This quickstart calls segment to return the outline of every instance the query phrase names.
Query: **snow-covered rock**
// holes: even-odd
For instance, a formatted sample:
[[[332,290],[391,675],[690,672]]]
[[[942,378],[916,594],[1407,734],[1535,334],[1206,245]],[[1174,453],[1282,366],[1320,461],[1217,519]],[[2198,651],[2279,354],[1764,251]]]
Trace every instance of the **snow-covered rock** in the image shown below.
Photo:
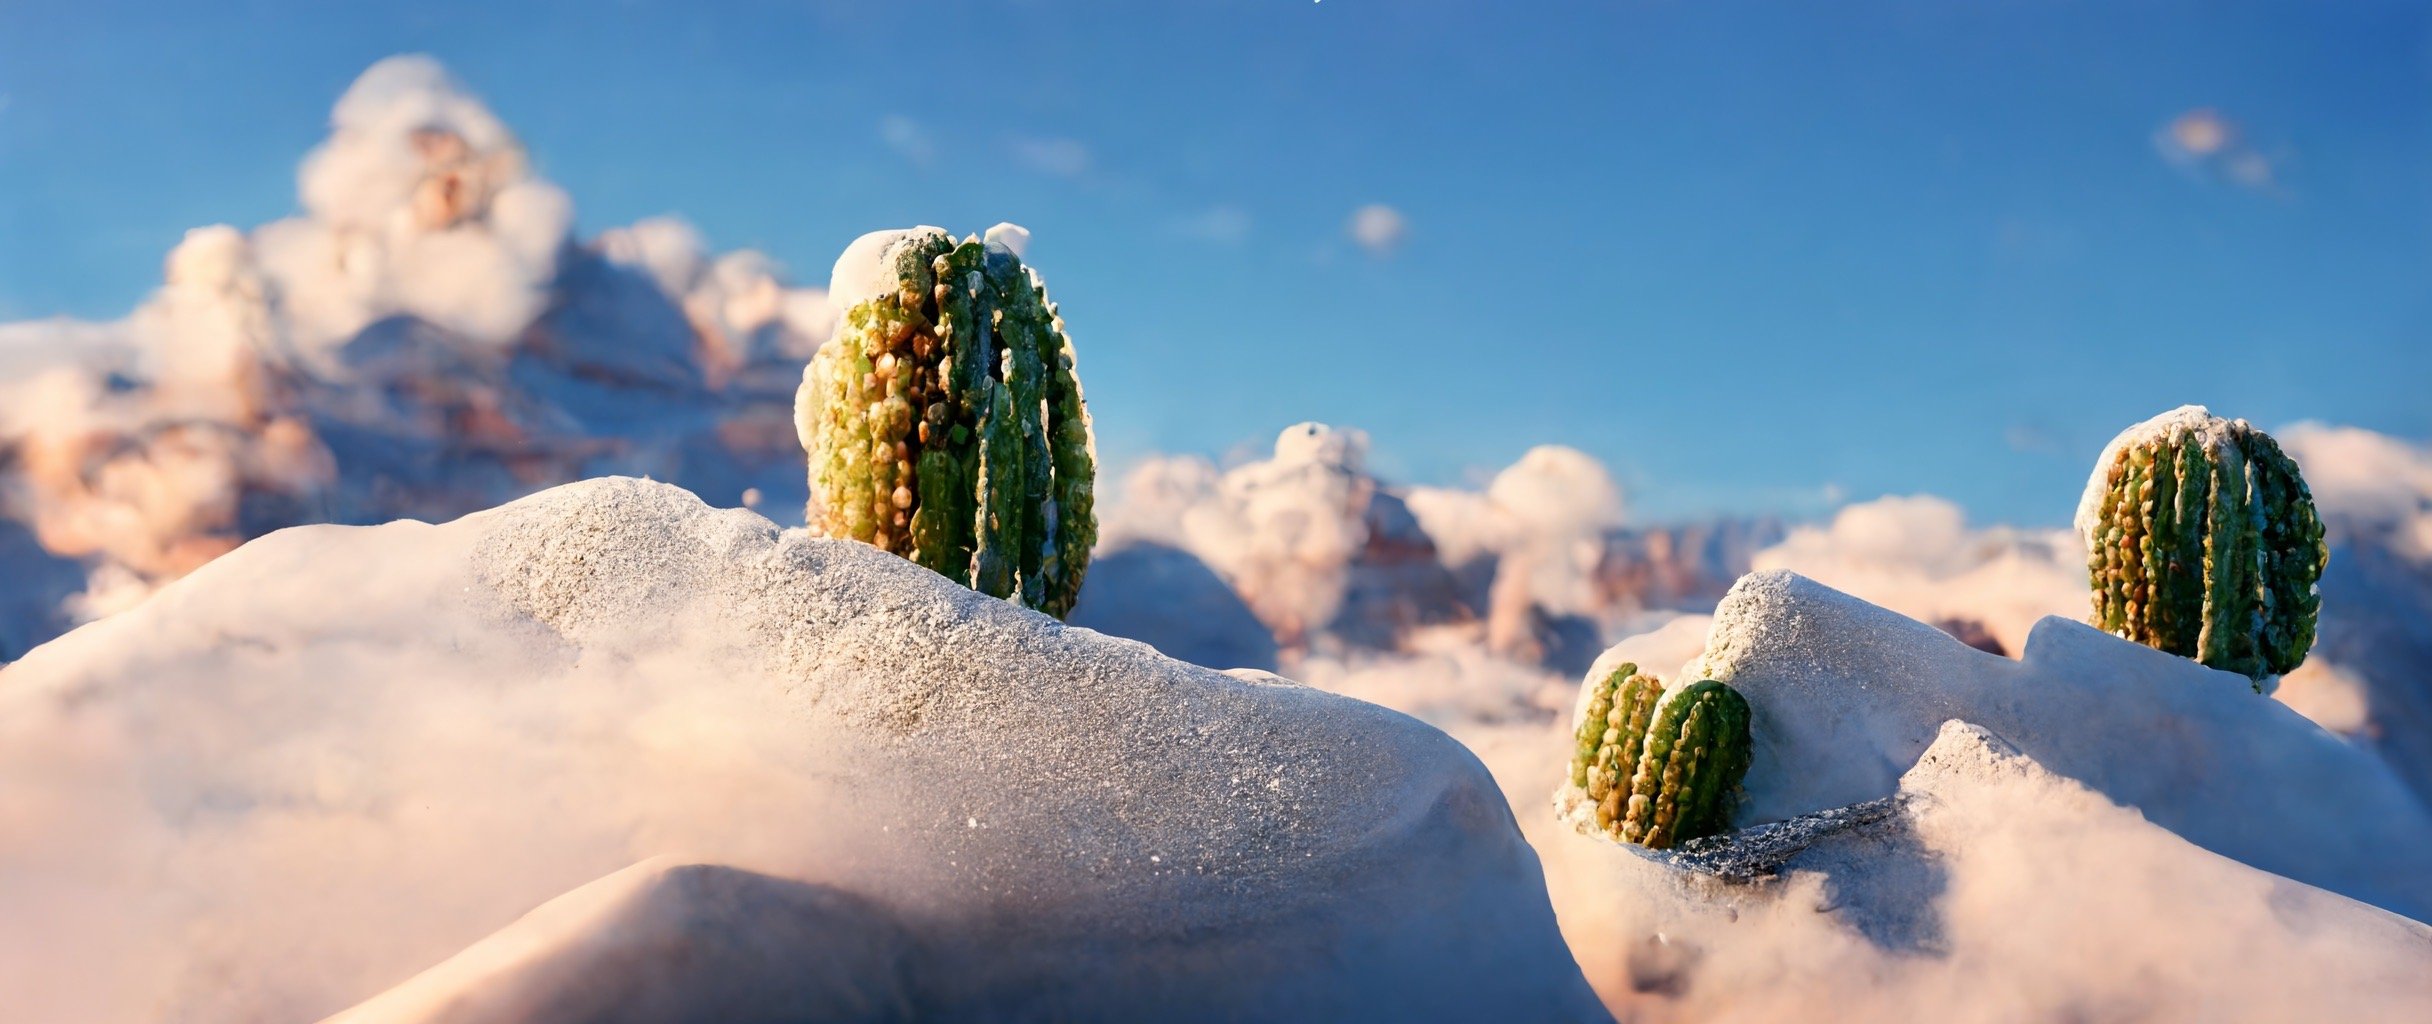
[[[852,543],[812,539],[664,485],[606,478],[567,486],[442,526],[300,527],[254,541],[123,612],[39,647],[0,676],[0,974],[21,1019],[309,1019],[354,1004],[446,959],[544,901],[650,857],[670,854],[849,895],[868,907],[815,925],[780,905],[750,933],[767,938],[886,921],[910,942],[905,971],[921,1015],[1593,1019],[1602,1014],[1558,937],[1537,861],[1476,757],[1435,730],[1392,711],[1255,674],[1223,675],[957,588],[907,562]],[[626,880],[541,913],[496,943],[558,935],[552,958],[596,955],[600,939],[549,922],[652,919],[666,881]],[[436,973],[478,982],[498,945]]]
[[[2319,728],[2288,707],[2252,693],[2249,681],[2055,617],[2036,624],[2017,662],[1972,649],[1934,628],[1788,573],[1751,573],[1719,606],[1698,674],[1731,682],[1750,700],[1755,718],[1755,748],[1739,822],[1765,822],[1890,795],[1946,719],[1961,718],[1993,730],[2050,771],[2080,782],[2206,850],[2419,919],[2432,918],[2432,818],[2381,759]]]

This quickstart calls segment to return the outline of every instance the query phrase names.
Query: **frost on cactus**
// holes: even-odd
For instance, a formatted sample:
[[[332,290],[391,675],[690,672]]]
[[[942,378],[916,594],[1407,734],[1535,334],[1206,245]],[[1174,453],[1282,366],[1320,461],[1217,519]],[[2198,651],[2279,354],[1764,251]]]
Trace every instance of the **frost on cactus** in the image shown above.
[[[898,554],[974,589],[1062,617],[1076,601],[1095,539],[1093,440],[1064,324],[1037,274],[1024,265],[1015,247],[1026,234],[1002,225],[987,238],[956,241],[936,227],[872,233],[856,241],[837,262],[829,297],[843,310],[835,335],[814,357],[797,398],[797,427],[810,458],[810,522],[830,536],[856,539]]]
[[[1710,679],[1696,682],[1666,699],[1661,681],[1626,662],[1601,679],[1590,676],[1588,701],[1578,729],[1570,783],[1586,793],[1598,828],[1619,839],[1657,849],[1728,830],[1728,807],[1751,761],[1750,711],[1746,700],[1725,684]]]
[[[2286,673],[2303,661],[2314,640],[2319,601],[2316,585],[2327,559],[2323,527],[2299,470],[2270,436],[2241,420],[2225,420],[2198,406],[2185,406],[2131,428],[2113,441],[2098,461],[2078,511],[2077,526],[2088,545],[2093,624],[2114,634],[2258,680]]]

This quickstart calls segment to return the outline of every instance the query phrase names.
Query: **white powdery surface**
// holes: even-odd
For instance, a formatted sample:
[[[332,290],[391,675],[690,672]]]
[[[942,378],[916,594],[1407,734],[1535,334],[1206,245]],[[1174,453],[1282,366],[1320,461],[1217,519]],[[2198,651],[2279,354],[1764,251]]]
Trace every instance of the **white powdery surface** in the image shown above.
[[[725,867],[654,857],[556,898],[414,979],[332,1018],[330,1024],[372,1024],[443,1020],[453,1024],[573,1024],[611,1020],[782,1024],[803,1021],[915,1021],[915,994],[909,990],[910,942],[880,909],[836,890]]]
[[[2214,853],[2422,920],[2432,918],[2432,819],[2380,759],[2318,727],[2284,705],[2252,693],[2249,681],[2055,617],[2037,623],[2018,662],[1979,652],[1935,629],[1789,573],[1773,572],[1745,576],[1719,606],[1700,669],[1739,688],[1753,706],[1755,747],[1738,824],[1767,822],[1889,795],[1948,718],[1966,719],[2009,739],[2034,760]]]
[[[2422,1019],[2432,1008],[2432,928],[2208,853],[2041,766],[1982,728],[1952,720],[1900,780],[1893,814],[1826,838],[1791,858],[1775,882],[1749,886],[1691,882],[1607,843],[1581,838],[1610,911],[1644,929],[1619,957],[1631,992],[1616,1007],[1635,1019],[1660,1021],[1925,1020],[1929,1021]]]
[[[1569,722],[1441,721],[1493,768],[1544,862],[1548,886],[1573,953],[1615,1016],[1632,1021],[1884,1021],[2420,1019],[2432,1008],[2432,931],[2389,913],[2207,852],[2032,761],[1977,727],[1948,722],[1891,791],[1889,811],[1796,853],[1767,882],[1730,884],[1677,868],[1605,838],[1579,835],[1544,797],[1567,773]]]
[[[1222,675],[974,594],[874,548],[783,533],[748,511],[714,511],[672,486],[608,478],[570,485],[452,523],[289,529],[246,545],[130,610],[45,645],[0,673],[0,969],[13,1014],[30,1020],[309,1019],[350,1006],[444,960],[551,898],[647,858],[672,854],[858,900],[816,927],[833,943],[909,941],[899,980],[923,1017],[1597,1017],[1600,1012],[1556,932],[1537,862],[1478,760],[1437,731],[1398,713],[1304,687]],[[493,945],[439,974],[501,984]],[[632,898],[592,895],[570,905],[620,920]],[[556,931],[554,964],[588,940],[574,927]],[[810,926],[779,919],[750,933],[781,935]]]

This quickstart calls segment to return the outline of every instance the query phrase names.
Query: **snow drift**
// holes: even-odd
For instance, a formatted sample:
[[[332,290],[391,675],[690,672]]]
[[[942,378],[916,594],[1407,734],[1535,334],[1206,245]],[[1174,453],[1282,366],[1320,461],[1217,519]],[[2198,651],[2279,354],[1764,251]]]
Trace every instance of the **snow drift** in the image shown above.
[[[907,947],[895,973],[920,1016],[1109,1017],[1601,1017],[1556,931],[1535,858],[1478,760],[1436,730],[1385,709],[1259,675],[1222,675],[974,594],[874,548],[786,533],[746,510],[716,511],[669,485],[606,478],[563,487],[443,526],[305,527],[272,534],[0,671],[0,906],[0,988],[27,1019],[307,1019],[344,1008],[432,966],[554,896],[661,854],[769,877],[741,887],[790,891],[761,917],[700,925],[733,940],[728,977],[749,977],[758,942],[815,964]],[[416,1019],[397,1007],[545,998],[566,964],[616,955],[584,921],[688,921],[678,880],[644,870],[552,907],[374,1006],[364,1019]],[[843,992],[855,1007],[892,1005],[886,978],[856,978]],[[833,993],[815,976],[777,994]]]
[[[1619,1015],[1642,1021],[1932,1020],[1942,1021],[2415,1019],[2432,1008],[2432,928],[2208,852],[2028,757],[1988,730],[1955,719],[1945,723],[1874,810],[1775,861],[1770,880],[1735,884],[1683,872],[1597,837],[1538,838],[1574,947]]]
[[[2432,817],[2381,760],[2315,726],[2282,704],[2251,693],[2251,681],[2056,617],[2038,623],[2016,661],[1973,650],[1931,627],[1787,573],[1750,574],[1721,603],[1695,675],[1724,680],[1748,697],[1759,725],[1739,823],[1764,822],[1889,795],[1947,718],[1960,718],[1992,730],[2049,770],[2083,784],[2198,845],[2254,866],[2421,919],[2432,919]]]

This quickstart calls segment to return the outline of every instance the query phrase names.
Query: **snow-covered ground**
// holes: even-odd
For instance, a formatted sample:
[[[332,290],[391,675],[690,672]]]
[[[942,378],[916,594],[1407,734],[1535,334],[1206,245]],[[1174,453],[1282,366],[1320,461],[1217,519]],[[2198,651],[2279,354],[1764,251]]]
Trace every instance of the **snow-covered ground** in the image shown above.
[[[268,536],[0,671],[0,961],[0,984],[34,1020],[307,1018],[355,1006],[349,1020],[572,1020],[599,1006],[680,1006],[730,1019],[995,1015],[1394,1018],[1726,1019],[2405,1018],[2432,1011],[2432,940],[2422,866],[2432,825],[2383,762],[2225,675],[2057,619],[2037,625],[2019,662],[1976,650],[1937,629],[1784,572],[1749,576],[1712,616],[1682,616],[1607,653],[1657,667],[1698,663],[1751,696],[1760,744],[1742,824],[1876,801],[1855,825],[1778,853],[1765,880],[1715,878],[1572,829],[1548,798],[1567,773],[1570,684],[1461,643],[1367,662],[1310,661],[1320,684],[1412,709],[1449,730],[1258,671],[1215,672],[971,593],[872,548],[810,538],[662,484],[607,478],[563,487],[443,526],[305,527]]]
[[[444,961],[541,904],[646,859],[668,855],[770,877],[769,919],[718,907],[660,909],[667,883],[625,877],[555,905],[365,1011],[368,1019],[412,1019],[449,989],[519,1000],[595,950],[582,923],[679,918],[736,946],[733,965],[699,964],[704,984],[744,983],[771,941],[789,958],[892,962],[897,973],[817,992],[857,1000],[908,990],[921,1016],[1600,1019],[1603,1014],[1560,939],[1535,856],[1479,760],[1440,732],[1392,711],[1262,675],[1223,675],[975,594],[874,548],[801,536],[662,484],[606,478],[568,486],[443,526],[311,527],[275,533],[0,671],[0,938],[0,989],[26,1020],[307,1020],[368,998]]]

